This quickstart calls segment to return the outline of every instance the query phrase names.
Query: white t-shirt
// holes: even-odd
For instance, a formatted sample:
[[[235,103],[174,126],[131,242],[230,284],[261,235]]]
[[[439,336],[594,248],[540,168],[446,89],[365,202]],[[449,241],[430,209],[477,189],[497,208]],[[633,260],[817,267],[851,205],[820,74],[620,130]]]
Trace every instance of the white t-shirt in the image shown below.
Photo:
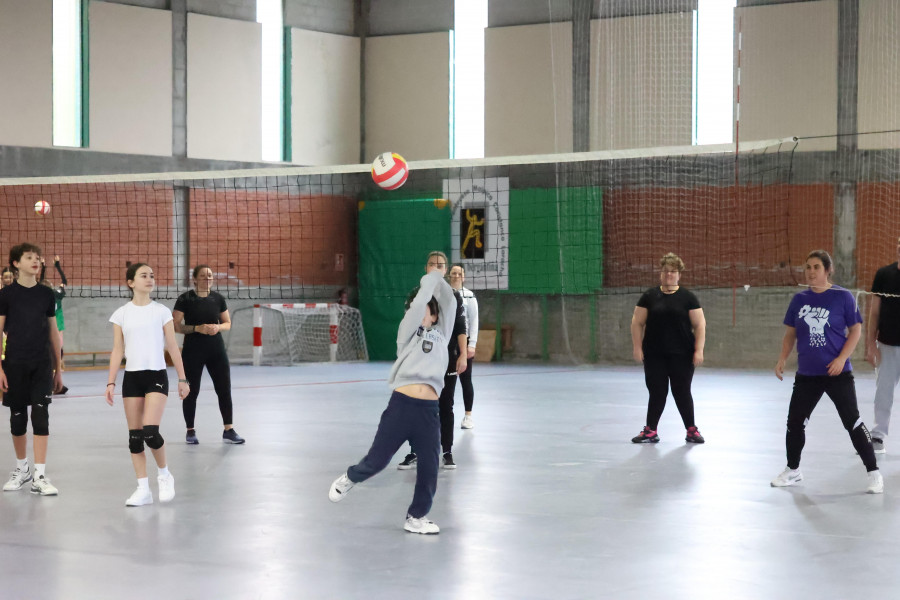
[[[173,320],[171,310],[153,300],[149,305],[138,306],[130,302],[116,310],[110,318],[110,322],[118,325],[122,328],[125,344],[126,371],[152,370],[157,371],[166,369],[164,354],[165,341],[163,326]]]

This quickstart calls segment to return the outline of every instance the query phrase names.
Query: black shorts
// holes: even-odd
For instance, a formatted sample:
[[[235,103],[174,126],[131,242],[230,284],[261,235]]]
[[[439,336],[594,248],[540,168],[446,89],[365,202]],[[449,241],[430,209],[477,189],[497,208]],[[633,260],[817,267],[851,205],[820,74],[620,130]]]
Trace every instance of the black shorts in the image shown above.
[[[16,363],[3,362],[3,369],[7,379],[8,391],[3,394],[2,405],[17,409],[36,404],[50,404],[52,399],[53,375],[49,359],[30,362]]]
[[[160,393],[168,396],[168,378],[166,370],[144,370],[140,371],[126,371],[123,379],[122,390],[122,398],[143,397],[149,393]]]

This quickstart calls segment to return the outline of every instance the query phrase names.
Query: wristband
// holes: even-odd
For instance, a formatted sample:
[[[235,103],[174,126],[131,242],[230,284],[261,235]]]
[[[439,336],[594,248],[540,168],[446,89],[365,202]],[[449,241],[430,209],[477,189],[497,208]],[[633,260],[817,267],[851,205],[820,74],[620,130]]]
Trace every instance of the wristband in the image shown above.
[[[179,378],[178,383],[189,383],[187,379],[180,379]]]
[[[109,383],[108,382],[107,387],[111,386],[115,386],[116,385],[114,381],[113,383]]]

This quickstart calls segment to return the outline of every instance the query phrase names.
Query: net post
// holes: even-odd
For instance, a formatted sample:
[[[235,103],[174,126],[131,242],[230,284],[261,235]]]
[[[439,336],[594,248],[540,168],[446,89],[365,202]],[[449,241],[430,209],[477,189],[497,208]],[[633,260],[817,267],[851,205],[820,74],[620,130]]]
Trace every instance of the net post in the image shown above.
[[[338,353],[339,313],[338,306],[335,304],[328,304],[330,320],[329,326],[330,346],[330,358],[331,362],[336,362]]]
[[[260,366],[262,355],[262,310],[260,304],[255,304],[253,308],[253,366]]]

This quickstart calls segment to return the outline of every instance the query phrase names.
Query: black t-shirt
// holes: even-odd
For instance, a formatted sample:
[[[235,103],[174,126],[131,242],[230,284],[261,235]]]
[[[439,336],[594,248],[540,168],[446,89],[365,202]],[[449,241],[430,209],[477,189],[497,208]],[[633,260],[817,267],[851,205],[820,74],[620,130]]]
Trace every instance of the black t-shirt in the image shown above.
[[[894,346],[900,346],[900,297],[882,297],[880,299],[880,310],[879,314],[877,340],[882,343]],[[878,269],[875,275],[871,292],[876,293],[900,295],[900,270],[896,261],[892,264]]]
[[[228,310],[224,297],[212,290],[207,297],[200,297],[193,289],[180,295],[176,301],[174,310],[184,313],[184,324],[194,326],[204,324],[220,324],[220,314]],[[213,344],[224,348],[224,341],[220,332],[213,336],[197,333],[185,334],[184,343],[185,347],[195,344]]]
[[[647,309],[648,313],[642,347],[644,355],[681,354],[693,354],[695,349],[695,339],[688,311],[701,308],[698,299],[693,293],[682,287],[671,294],[666,294],[657,286],[646,291],[638,301],[637,306]]]
[[[30,288],[24,287],[16,281],[0,290],[0,316],[6,316],[4,330],[8,336],[6,351],[6,362],[23,363],[50,359],[50,347],[48,318],[55,318],[56,310],[56,302],[53,291],[48,287],[38,284]]]

